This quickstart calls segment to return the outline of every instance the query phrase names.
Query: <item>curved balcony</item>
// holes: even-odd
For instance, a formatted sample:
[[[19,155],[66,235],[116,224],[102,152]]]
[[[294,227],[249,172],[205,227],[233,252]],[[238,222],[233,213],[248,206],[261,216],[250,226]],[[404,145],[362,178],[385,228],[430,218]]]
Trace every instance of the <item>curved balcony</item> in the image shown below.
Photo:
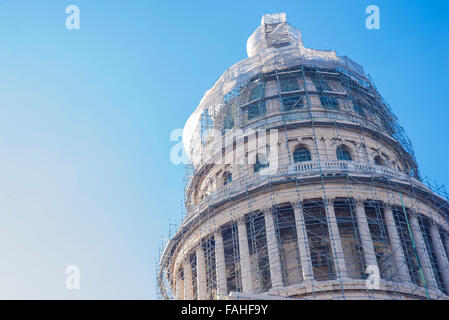
[[[293,177],[298,178],[304,178],[323,175],[337,175],[346,174],[379,178],[387,178],[407,182],[412,182],[424,186],[420,181],[406,174],[385,166],[378,165],[367,163],[362,163],[351,161],[335,160],[333,161],[311,161],[289,164],[278,167],[275,174],[263,174],[257,173],[239,178],[224,186],[219,188],[202,199],[198,205],[187,205],[189,214],[201,211],[209,205],[213,204],[237,194],[256,187],[268,181],[275,181]]]

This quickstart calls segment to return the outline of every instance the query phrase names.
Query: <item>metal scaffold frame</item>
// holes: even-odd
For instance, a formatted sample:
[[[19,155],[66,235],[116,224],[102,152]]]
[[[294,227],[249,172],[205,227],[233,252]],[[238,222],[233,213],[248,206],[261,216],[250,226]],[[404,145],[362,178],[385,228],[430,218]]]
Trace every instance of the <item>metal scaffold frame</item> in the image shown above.
[[[186,147],[192,163],[186,166],[184,213],[178,226],[171,228],[157,267],[158,290],[161,298],[196,299],[214,299],[233,298],[235,291],[253,298],[340,299],[402,299],[406,298],[449,299],[449,199],[444,187],[431,185],[426,177],[420,174],[410,141],[391,110],[361,66],[346,57],[338,57],[333,52],[313,51],[302,47],[302,43],[294,47],[279,48],[252,56],[229,69],[206,94],[196,112],[198,122],[189,121]],[[282,22],[269,30],[288,37],[292,29],[280,29]],[[376,268],[379,272],[378,285],[373,288],[367,284]],[[274,141],[272,129],[279,133]],[[262,174],[263,170],[271,170],[269,174]]]

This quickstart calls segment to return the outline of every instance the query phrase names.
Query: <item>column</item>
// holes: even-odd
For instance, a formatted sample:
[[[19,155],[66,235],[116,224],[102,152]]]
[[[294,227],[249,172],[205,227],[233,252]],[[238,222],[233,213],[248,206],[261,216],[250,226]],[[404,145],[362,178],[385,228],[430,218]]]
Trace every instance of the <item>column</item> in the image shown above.
[[[333,199],[331,200],[328,199],[325,204],[327,220],[332,249],[332,254],[334,258],[334,262],[336,271],[339,278],[348,278],[347,273],[344,255],[336,218],[333,203]]]
[[[282,270],[280,256],[278,239],[276,235],[272,209],[264,209],[265,226],[266,230],[267,243],[270,273],[272,288],[281,287],[283,286]]]
[[[218,299],[222,299],[228,294],[227,289],[226,269],[225,264],[225,258],[223,240],[221,229],[216,230],[214,235],[215,245],[215,253],[216,271],[217,287]]]
[[[357,220],[358,229],[360,236],[363,251],[365,259],[366,266],[373,266],[378,267],[376,256],[368,223],[365,212],[364,205],[364,200],[356,199],[355,204],[356,204],[355,208]]]
[[[301,202],[293,204],[295,220],[299,251],[302,273],[304,282],[305,281],[314,279],[312,263],[310,254],[308,241],[302,206]]]
[[[390,206],[386,205],[384,208],[384,215],[386,226],[387,231],[389,236],[389,240],[391,245],[393,258],[396,269],[397,275],[399,277],[399,281],[407,284],[411,283],[411,280],[406,261],[400,238],[398,233],[396,224],[393,216],[393,212]]]
[[[421,232],[420,226],[418,221],[418,217],[416,213],[412,213],[410,216],[410,221],[413,238],[416,249],[420,263],[421,268],[425,278],[428,288],[432,288],[436,289],[437,287],[432,267],[422,233]]]
[[[189,258],[187,254],[186,260],[185,260],[183,265],[184,279],[184,299],[187,300],[193,300],[193,296],[192,277],[192,267],[189,261]]]
[[[239,219],[237,224],[238,230],[239,244],[240,266],[241,270],[242,290],[246,293],[253,293],[253,278],[251,266],[250,256],[248,242],[247,232],[246,225],[244,217]]]
[[[206,300],[207,298],[207,292],[206,271],[206,265],[203,247],[202,248],[201,242],[196,249],[197,269],[197,284],[198,300]]]
[[[431,235],[433,246],[435,249],[435,254],[438,265],[443,283],[447,293],[449,293],[449,263],[440,234],[438,229],[438,225],[434,222],[431,228]]]
[[[318,152],[320,157],[320,161],[326,161],[330,160],[329,157],[327,150],[329,150],[328,145],[329,140],[325,137],[321,138],[323,139],[318,139],[317,142],[318,148],[317,152]],[[333,150],[333,147],[330,149]],[[321,148],[320,146],[321,143]]]
[[[179,300],[183,300],[184,298],[184,282],[181,276],[181,274],[179,271],[176,278],[176,299]]]

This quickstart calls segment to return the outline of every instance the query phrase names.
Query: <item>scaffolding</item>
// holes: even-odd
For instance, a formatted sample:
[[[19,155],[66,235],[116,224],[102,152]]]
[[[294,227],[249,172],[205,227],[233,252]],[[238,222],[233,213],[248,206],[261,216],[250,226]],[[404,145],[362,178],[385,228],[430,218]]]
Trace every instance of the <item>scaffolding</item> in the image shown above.
[[[269,297],[311,299],[321,298],[330,299],[449,299],[449,199],[444,187],[433,184],[419,173],[411,143],[390,107],[378,92],[371,78],[365,75],[363,68],[348,58],[337,56],[335,52],[308,49],[302,45],[300,33],[288,24],[282,14],[264,17],[262,24],[248,41],[249,58],[228,69],[205,95],[197,109],[187,122],[182,139],[191,162],[186,168],[184,205],[186,210],[179,225],[170,229],[168,241],[164,244],[157,270],[158,289],[161,298],[194,299],[220,299],[231,296],[236,292]],[[367,280],[372,280],[373,265],[379,271],[378,287],[369,286]]]

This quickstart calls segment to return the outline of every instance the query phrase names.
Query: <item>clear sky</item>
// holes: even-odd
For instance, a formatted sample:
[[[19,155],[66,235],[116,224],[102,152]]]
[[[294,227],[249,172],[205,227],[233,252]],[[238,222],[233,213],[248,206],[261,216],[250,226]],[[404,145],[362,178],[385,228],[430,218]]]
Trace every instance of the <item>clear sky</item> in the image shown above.
[[[448,156],[449,81],[449,1],[319,1],[238,1],[60,0],[0,0],[0,298],[120,298],[155,299],[155,264],[162,235],[167,233],[169,220],[180,219],[183,196],[183,166],[170,163],[170,150],[174,143],[169,140],[171,131],[182,127],[204,93],[226,69],[246,56],[246,40],[258,25],[263,13],[286,12],[288,21],[301,30],[304,44],[314,49],[332,49],[360,63],[373,78],[379,90],[392,107],[412,141],[422,173],[434,178],[441,184],[449,184]],[[365,25],[365,7],[371,3],[379,6],[381,13],[381,30],[366,30]],[[80,290],[65,289],[65,267],[71,264],[79,265],[81,271]],[[71,4],[79,5],[81,13],[81,30],[65,29],[66,7]]]

